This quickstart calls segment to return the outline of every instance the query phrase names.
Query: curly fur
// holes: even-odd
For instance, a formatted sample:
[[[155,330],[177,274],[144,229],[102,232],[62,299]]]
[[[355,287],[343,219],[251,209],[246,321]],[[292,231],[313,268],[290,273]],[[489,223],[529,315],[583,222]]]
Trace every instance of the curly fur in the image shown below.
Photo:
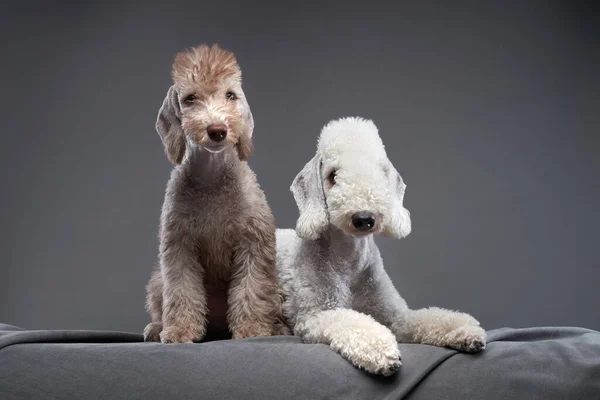
[[[315,155],[295,178],[291,188],[300,213],[295,230],[277,229],[277,272],[285,294],[284,313],[295,333],[308,342],[328,344],[354,365],[372,373],[387,375],[393,374],[401,364],[397,341],[444,346],[467,352],[481,351],[485,348],[486,336],[478,321],[467,314],[436,308],[411,310],[395,288],[385,270],[373,235],[380,234],[401,239],[411,232],[410,212],[402,206],[406,185],[388,158],[376,126],[372,121],[360,118],[343,118],[329,123],[322,130]],[[352,224],[352,216],[359,212],[371,212],[376,221],[370,231],[359,230]]]
[[[282,315],[282,298],[275,271],[275,230],[274,219],[265,197],[246,161],[252,150],[253,118],[241,85],[241,72],[233,54],[215,46],[202,46],[177,54],[173,67],[173,85],[169,90],[158,115],[156,128],[163,142],[167,156],[175,165],[167,186],[160,221],[159,267],[154,270],[148,283],[146,307],[153,321],[144,330],[145,340],[172,343],[200,341],[205,336],[209,323],[218,328],[228,327],[234,338],[283,334],[287,332]],[[206,130],[212,124],[221,124],[227,128],[226,140],[213,142]]]

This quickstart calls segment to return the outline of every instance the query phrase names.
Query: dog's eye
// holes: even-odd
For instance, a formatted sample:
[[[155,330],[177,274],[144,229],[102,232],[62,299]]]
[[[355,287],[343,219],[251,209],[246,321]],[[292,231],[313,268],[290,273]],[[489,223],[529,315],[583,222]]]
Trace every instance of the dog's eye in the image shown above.
[[[335,185],[336,181],[335,183],[336,174],[336,170],[332,170],[329,174],[327,178],[329,183],[332,185]]]
[[[187,96],[184,101],[187,104],[189,104],[196,100],[197,98],[195,94],[191,94]]]
[[[227,99],[232,100],[236,100],[237,98],[237,97],[234,92],[230,91],[226,93],[226,95]]]

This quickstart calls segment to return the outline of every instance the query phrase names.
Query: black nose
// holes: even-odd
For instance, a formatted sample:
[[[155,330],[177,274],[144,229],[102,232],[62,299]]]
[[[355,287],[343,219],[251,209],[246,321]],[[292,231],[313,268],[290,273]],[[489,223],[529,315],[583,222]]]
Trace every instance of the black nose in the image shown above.
[[[374,226],[376,221],[374,214],[369,212],[356,212],[352,217],[352,223],[354,227],[358,230],[363,231],[367,231],[371,230]]]
[[[223,124],[212,124],[207,127],[207,132],[209,137],[212,141],[219,142],[223,140],[227,135],[227,129],[225,125]]]

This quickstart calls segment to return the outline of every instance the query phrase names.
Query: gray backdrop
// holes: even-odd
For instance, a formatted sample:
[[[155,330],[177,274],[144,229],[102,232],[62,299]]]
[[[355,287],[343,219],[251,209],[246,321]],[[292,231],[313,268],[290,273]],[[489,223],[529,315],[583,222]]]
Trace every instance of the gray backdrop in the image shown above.
[[[0,178],[3,186],[0,204],[0,321],[29,328],[142,330],[148,319],[144,311],[144,288],[157,252],[157,226],[165,185],[171,170],[154,127],[157,111],[169,86],[171,61],[178,50],[205,42],[217,42],[236,53],[243,70],[246,92],[256,120],[255,153],[250,162],[265,190],[279,226],[293,227],[298,213],[289,188],[294,176],[313,155],[319,130],[331,118],[355,115],[371,118],[377,123],[390,157],[408,184],[406,203],[413,215],[413,233],[405,240],[378,239],[388,271],[401,293],[413,307],[434,305],[463,310],[477,316],[486,328],[546,325],[573,325],[600,329],[599,184],[600,121],[599,36],[597,7],[579,3],[473,2],[450,6],[425,2],[398,3],[392,7],[370,1],[305,5],[227,0],[216,2],[143,1],[136,5],[79,4],[73,1],[33,3],[21,1],[0,10],[0,32],[2,37]]]

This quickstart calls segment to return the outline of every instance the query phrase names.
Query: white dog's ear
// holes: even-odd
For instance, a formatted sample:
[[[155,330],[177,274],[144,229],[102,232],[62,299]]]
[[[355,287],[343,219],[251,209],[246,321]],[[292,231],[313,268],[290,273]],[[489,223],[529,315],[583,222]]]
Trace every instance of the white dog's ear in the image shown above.
[[[406,185],[398,172],[390,162],[388,169],[388,178],[390,182],[391,197],[390,202],[390,212],[384,218],[384,225],[382,234],[385,236],[399,239],[407,236],[411,231],[411,219],[410,212],[404,207],[403,203]]]
[[[167,157],[174,164],[180,164],[185,153],[185,138],[181,123],[181,111],[177,92],[173,84],[169,89],[161,107],[159,111],[155,127],[163,143]]]
[[[295,178],[290,188],[292,192],[300,213],[296,226],[297,235],[301,238],[309,240],[314,240],[318,239],[328,226],[329,222],[325,200],[321,175],[321,157],[317,154],[309,161]]]

